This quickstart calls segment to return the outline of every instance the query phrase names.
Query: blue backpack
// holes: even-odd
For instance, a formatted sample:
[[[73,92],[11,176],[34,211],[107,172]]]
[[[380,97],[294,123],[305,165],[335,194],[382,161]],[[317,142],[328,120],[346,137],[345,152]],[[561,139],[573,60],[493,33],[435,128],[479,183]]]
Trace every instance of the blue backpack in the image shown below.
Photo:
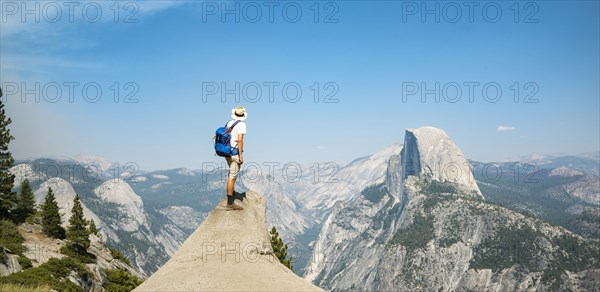
[[[231,137],[231,132],[233,129],[240,121],[238,120],[233,123],[231,127],[227,127],[227,122],[224,127],[221,127],[216,130],[214,147],[217,155],[223,157],[228,157],[238,155],[238,148],[231,147],[230,143]]]

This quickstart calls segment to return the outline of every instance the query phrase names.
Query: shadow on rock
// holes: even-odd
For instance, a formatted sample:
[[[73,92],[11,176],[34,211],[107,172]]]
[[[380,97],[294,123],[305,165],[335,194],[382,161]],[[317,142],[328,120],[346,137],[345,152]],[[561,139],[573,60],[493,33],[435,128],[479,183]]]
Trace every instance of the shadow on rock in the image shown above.
[[[233,196],[235,200],[245,201],[243,200],[246,199],[246,192],[240,193],[234,191],[234,192]]]

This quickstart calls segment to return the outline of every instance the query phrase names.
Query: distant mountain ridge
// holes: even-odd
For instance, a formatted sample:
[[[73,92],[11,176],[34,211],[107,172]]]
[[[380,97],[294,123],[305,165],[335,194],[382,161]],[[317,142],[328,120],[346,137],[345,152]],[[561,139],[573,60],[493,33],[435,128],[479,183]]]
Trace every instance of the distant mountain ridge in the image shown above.
[[[505,159],[497,163],[503,165],[508,165],[515,162],[531,164],[541,168],[555,168],[564,166],[590,174],[600,176],[600,151],[598,152],[592,152],[575,155],[571,155],[566,153],[542,154],[534,154],[513,158]]]
[[[186,208],[175,208],[167,209],[155,208],[154,201],[145,200],[138,195],[139,189],[134,180],[131,184],[119,178],[113,178],[106,172],[99,173],[95,172],[86,174],[86,164],[79,164],[71,160],[63,160],[38,159],[33,161],[18,164],[10,170],[16,176],[15,185],[19,186],[23,179],[29,179],[34,190],[39,203],[47,191],[48,186],[52,188],[56,196],[63,215],[63,222],[67,222],[72,198],[76,193],[80,195],[86,217],[94,220],[107,244],[121,249],[131,261],[133,267],[146,275],[150,274],[164,263],[189,234],[200,222],[202,215],[198,216],[198,221],[192,226],[183,226],[171,223],[178,220],[173,215],[180,211],[186,213]],[[160,179],[150,178],[146,182],[150,184],[156,184]],[[151,204],[150,209],[144,201]],[[176,207],[171,205],[164,207]],[[125,173],[124,178],[129,174]]]
[[[101,232],[105,232],[109,245],[122,249],[138,270],[150,274],[163,264],[204,219],[208,213],[221,200],[225,182],[221,176],[183,168],[153,171],[125,169],[123,165],[98,172],[94,170],[90,176],[83,175],[86,164],[63,156],[58,161],[46,158],[27,161],[18,161],[11,171],[17,175],[16,188],[22,179],[29,178],[32,182],[32,186],[35,191],[45,182],[55,177],[59,177],[70,184],[75,192],[81,194],[84,205],[101,219]],[[389,180],[388,176],[398,172],[387,171],[389,158],[399,153],[403,146],[399,144],[393,144],[370,156],[359,158],[345,165],[320,163],[316,178],[314,165],[303,165],[302,176],[296,181],[285,180],[279,174],[272,178],[263,177],[253,181],[240,179],[242,191],[250,188],[260,190],[270,203],[266,212],[269,226],[276,226],[285,240],[290,244],[290,252],[295,258],[296,271],[301,274],[315,247],[317,237],[337,203],[346,203],[355,200],[366,187]],[[560,224],[587,236],[599,234],[593,224],[598,217],[593,206],[560,202],[557,206],[545,207],[539,204],[549,201],[536,199],[524,205],[516,202],[513,198],[524,198],[523,194],[510,197],[485,197],[499,204],[544,218],[570,218],[574,221]],[[541,165],[540,170],[553,165],[556,169],[548,167],[548,174],[553,173],[559,176],[547,176],[549,181],[563,182],[565,187],[558,185],[556,191],[561,189],[567,194],[587,194],[583,190],[593,188],[596,177],[588,171],[599,165],[586,158],[570,158],[552,160],[555,164]],[[137,232],[132,232],[113,227],[103,228],[106,224],[110,225],[124,215],[125,208],[117,202],[102,199],[94,192],[101,184],[119,177],[141,200],[143,207],[135,209],[144,227]],[[562,179],[565,173],[583,172],[577,169],[569,171],[563,168],[573,164],[585,166],[587,178],[576,176]],[[490,186],[500,190],[509,189],[515,191],[514,184],[501,180],[490,185],[484,185],[482,190],[489,190]],[[515,162],[508,162],[499,166],[506,171],[503,178],[511,178],[510,168]],[[482,177],[478,167],[474,173],[478,185],[490,181]],[[56,167],[62,167],[61,173],[56,173]],[[478,162],[482,167],[490,163]],[[111,197],[110,192],[106,192],[107,198]],[[274,171],[281,174],[281,168]],[[94,161],[86,160],[93,166]]]

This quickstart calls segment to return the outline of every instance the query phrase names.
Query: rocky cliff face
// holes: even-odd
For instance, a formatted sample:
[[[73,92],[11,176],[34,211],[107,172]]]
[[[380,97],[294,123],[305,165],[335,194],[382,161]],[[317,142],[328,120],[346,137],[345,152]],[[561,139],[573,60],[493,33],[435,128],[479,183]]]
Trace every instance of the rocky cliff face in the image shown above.
[[[33,187],[37,204],[42,204],[47,193],[48,187],[52,189],[60,209],[62,224],[65,228],[70,217],[75,195],[80,194],[85,217],[94,221],[101,235],[101,239],[111,246],[120,248],[131,261],[133,266],[140,272],[145,273],[156,270],[179,245],[187,235],[178,227],[167,226],[152,229],[141,197],[136,194],[127,182],[121,179],[108,179],[100,173],[86,173],[85,167],[73,161],[68,161],[45,159],[38,159],[30,162],[20,164],[10,169],[15,176],[15,185],[20,186],[23,180],[28,179]]]
[[[269,226],[275,226],[281,234],[285,234],[284,238],[286,242],[290,242],[294,236],[302,233],[310,226],[313,221],[308,214],[307,210],[303,209],[299,203],[285,192],[278,181],[269,181],[266,177],[259,181],[251,182],[244,182],[245,187],[262,194],[269,203],[266,213]]]
[[[324,288],[337,291],[353,289],[388,291],[433,290],[452,291],[477,290],[495,291],[518,290],[598,290],[600,286],[600,264],[597,255],[600,250],[598,242],[586,240],[564,229],[486,202],[470,173],[443,170],[445,165],[460,166],[466,165],[466,161],[458,149],[442,130],[430,128],[407,130],[404,147],[400,155],[390,157],[385,181],[364,189],[355,199],[345,203],[338,203],[325,223],[316,243],[306,278]]]
[[[417,129],[410,129],[406,130],[404,147],[401,154],[401,171],[403,180],[410,176],[427,177],[442,182],[453,182],[467,193],[473,192],[478,197],[483,198],[474,178],[469,164],[460,150],[453,142],[443,130],[431,127],[422,127]]]
[[[96,258],[91,262],[85,264],[85,269],[89,274],[85,277],[81,277],[78,273],[72,272],[69,277],[65,279],[80,287],[85,291],[105,291],[104,285],[108,282],[107,274],[107,270],[122,270],[129,274],[143,280],[144,276],[120,259],[114,258],[112,253],[103,243],[100,238],[94,235],[90,235],[90,245],[87,251]],[[22,255],[30,260],[34,268],[39,266],[47,262],[51,259],[60,259],[68,257],[61,253],[60,249],[66,245],[66,241],[48,237],[44,234],[40,225],[24,223],[18,226],[18,230],[25,240],[22,245],[26,248]],[[5,256],[5,260],[0,262],[0,276],[6,276],[23,270],[18,260],[19,256],[14,254],[7,253],[2,249],[0,255]],[[64,269],[69,269],[69,266],[63,266]]]
[[[215,195],[215,189],[224,190],[223,184],[211,176],[207,182],[196,172],[185,169],[177,169],[148,173],[137,171],[133,173],[127,167],[114,164],[118,169],[94,157],[79,157],[79,160],[42,158],[22,162],[9,170],[15,175],[15,192],[24,180],[28,179],[36,195],[37,203],[42,203],[48,187],[52,188],[61,209],[63,225],[67,224],[75,194],[80,195],[86,218],[94,220],[108,246],[119,248],[131,262],[133,267],[145,274],[150,274],[163,265],[187,237],[192,233],[221,198]]]
[[[393,144],[372,155],[359,158],[346,165],[339,165],[335,163],[326,163],[312,164],[301,166],[300,176],[296,179],[293,174],[289,174],[292,179],[285,179],[284,170],[279,168],[274,169],[273,176],[268,176],[264,170],[260,179],[242,180],[245,187],[261,193],[269,203],[267,207],[267,221],[270,226],[275,226],[284,240],[289,246],[288,253],[294,256],[294,269],[299,275],[303,274],[305,266],[309,259],[311,251],[310,243],[315,240],[324,220],[337,202],[343,202],[349,200],[367,186],[375,182],[383,182],[386,173],[387,161],[392,154],[400,152],[401,144]],[[255,177],[254,173],[248,177]]]
[[[59,211],[61,215],[62,223],[62,227],[67,227],[71,215],[71,211],[73,207],[73,203],[76,193],[70,183],[60,178],[56,177],[48,180],[41,184],[41,186],[34,192],[36,203],[42,206],[49,187],[51,188],[55,197],[60,210]],[[83,206],[84,216],[88,219],[94,220],[100,230],[104,225],[97,215],[84,205]]]
[[[169,246],[168,241],[164,238],[175,238],[180,230],[167,227],[159,231],[151,229],[141,197],[135,193],[128,183],[121,179],[113,179],[104,182],[93,191],[94,195],[87,198],[86,202],[90,204],[90,208],[98,209],[103,211],[103,218],[109,235],[110,243],[114,242],[116,246],[125,246],[122,249],[137,270],[143,272],[151,269],[155,269],[168,258],[169,254],[167,251]],[[162,240],[166,242],[158,242]]]
[[[302,205],[308,209],[313,210],[317,213],[317,217],[322,214],[329,212],[336,202],[345,201],[349,199],[367,186],[379,181],[382,181],[386,172],[386,163],[390,156],[399,152],[402,146],[399,144],[394,144],[372,155],[356,159],[347,165],[341,166],[334,164],[325,164],[320,165],[319,176],[314,179],[315,169],[306,169],[302,172],[307,174],[307,178],[300,183],[292,184],[287,185],[295,185],[299,190],[295,192],[291,191]]]
[[[600,220],[600,177],[589,173],[563,166],[551,169],[540,168],[535,164],[516,162],[505,163],[493,165],[489,163],[473,162],[475,177],[487,201],[490,201],[522,213],[531,214],[536,217],[564,227],[581,235],[588,238],[600,238],[600,229],[597,224]],[[486,168],[503,171],[490,175],[486,175]]]
[[[235,202],[245,208],[241,211],[226,211],[224,207],[225,201],[221,202],[208,216],[198,229],[186,240],[168,262],[136,289],[136,291],[244,291],[318,291],[322,290],[297,276],[290,270],[281,264],[273,254],[266,224],[266,203],[262,196],[253,192],[248,192],[243,200]]]
[[[18,272],[22,270],[22,268],[18,261],[19,256],[18,255],[10,254],[9,252],[4,250],[4,248],[0,248],[0,277],[9,275],[10,274]]]
[[[118,218],[116,218],[110,222],[111,226],[114,229],[130,232],[137,231],[142,227],[149,228],[142,200],[140,196],[138,196],[126,182],[120,179],[114,179],[105,182],[94,190],[94,192],[98,198],[104,202],[111,203],[116,207],[116,211],[123,215]]]
[[[548,177],[573,178],[573,180],[561,185],[553,186],[552,191],[555,196],[558,196],[566,194],[573,199],[581,201],[596,206],[600,206],[600,177],[586,174],[582,172],[565,167],[560,167],[552,170],[548,173]]]

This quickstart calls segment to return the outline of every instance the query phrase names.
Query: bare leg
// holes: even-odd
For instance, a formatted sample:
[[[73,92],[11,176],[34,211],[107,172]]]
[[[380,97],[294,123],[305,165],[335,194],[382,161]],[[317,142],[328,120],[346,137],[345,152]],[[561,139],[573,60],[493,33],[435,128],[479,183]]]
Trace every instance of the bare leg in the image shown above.
[[[227,187],[226,192],[227,190],[227,196],[233,196],[234,187],[235,181],[235,179],[228,179],[227,183]]]

